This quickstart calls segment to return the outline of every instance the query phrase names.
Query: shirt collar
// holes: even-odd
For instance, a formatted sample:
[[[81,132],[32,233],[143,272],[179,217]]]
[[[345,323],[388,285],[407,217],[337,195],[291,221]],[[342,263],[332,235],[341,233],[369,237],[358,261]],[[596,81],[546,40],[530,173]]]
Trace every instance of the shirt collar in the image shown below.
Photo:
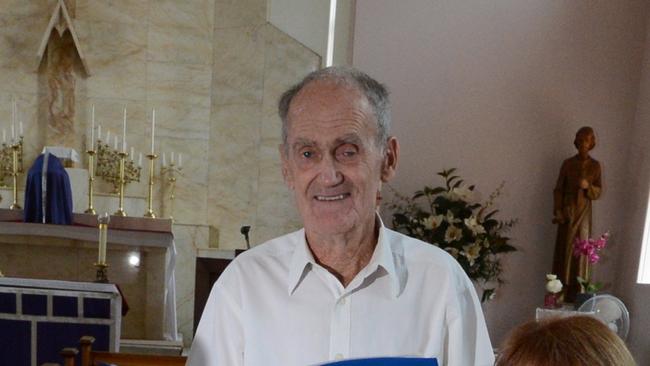
[[[386,272],[389,277],[391,286],[391,293],[394,297],[398,297],[405,285],[406,279],[406,268],[404,267],[403,258],[393,253],[391,245],[388,239],[388,229],[386,229],[379,215],[376,213],[376,219],[379,226],[379,230],[378,241],[372,256],[368,264],[361,272],[365,272],[364,277],[369,276],[377,271],[381,267]],[[288,294],[292,295],[303,279],[311,266],[315,265],[316,261],[306,241],[304,228],[297,233],[295,249],[292,255],[289,271],[288,284]]]

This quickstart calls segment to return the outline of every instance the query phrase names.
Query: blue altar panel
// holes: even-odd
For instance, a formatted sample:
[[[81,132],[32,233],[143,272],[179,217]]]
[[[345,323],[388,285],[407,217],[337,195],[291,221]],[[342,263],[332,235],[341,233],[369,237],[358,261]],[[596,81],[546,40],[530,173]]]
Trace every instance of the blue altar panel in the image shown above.
[[[95,337],[94,349],[115,352],[119,351],[119,340],[121,324],[121,298],[115,285],[106,284],[9,278],[0,278],[0,366],[8,365],[15,366],[36,366],[48,362],[64,363],[58,352],[64,347],[77,347],[80,338],[86,334]]]
[[[63,358],[58,355],[59,351],[66,347],[78,347],[78,343],[80,338],[85,335],[91,335],[96,338],[93,347],[94,350],[103,351],[109,351],[110,328],[108,325],[92,324],[41,322],[37,326],[37,365],[49,362],[63,364]]]
[[[30,366],[31,350],[31,321],[0,319],[0,365],[26,366]]]

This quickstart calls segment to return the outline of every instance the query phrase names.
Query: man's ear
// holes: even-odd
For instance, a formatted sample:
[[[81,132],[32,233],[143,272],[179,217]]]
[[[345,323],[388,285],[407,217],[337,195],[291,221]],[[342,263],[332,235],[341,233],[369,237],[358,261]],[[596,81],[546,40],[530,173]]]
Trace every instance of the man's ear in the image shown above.
[[[399,144],[395,136],[391,136],[387,140],[383,156],[381,174],[381,182],[387,182],[392,179],[395,174],[397,166],[399,154]]]
[[[287,148],[285,144],[279,144],[278,148],[281,160],[281,169],[284,180],[289,189],[293,190],[294,185],[292,176],[290,172],[288,158],[287,154],[288,154]]]

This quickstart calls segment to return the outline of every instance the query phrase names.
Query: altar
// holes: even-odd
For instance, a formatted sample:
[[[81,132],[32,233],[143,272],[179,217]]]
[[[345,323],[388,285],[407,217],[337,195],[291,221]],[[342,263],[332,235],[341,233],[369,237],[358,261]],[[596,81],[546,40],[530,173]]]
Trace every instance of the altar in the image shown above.
[[[118,285],[130,310],[123,318],[118,336],[123,339],[156,340],[179,340],[177,329],[175,291],[175,271],[176,253],[170,220],[127,217],[112,217],[108,232],[108,244],[107,257],[109,282]],[[97,215],[73,214],[73,225],[55,225],[18,222],[22,216],[21,210],[0,209],[0,267],[5,275],[24,281],[30,279],[68,281],[88,283],[95,279],[96,269],[93,264],[97,261]],[[140,260],[137,266],[127,260],[136,255]]]

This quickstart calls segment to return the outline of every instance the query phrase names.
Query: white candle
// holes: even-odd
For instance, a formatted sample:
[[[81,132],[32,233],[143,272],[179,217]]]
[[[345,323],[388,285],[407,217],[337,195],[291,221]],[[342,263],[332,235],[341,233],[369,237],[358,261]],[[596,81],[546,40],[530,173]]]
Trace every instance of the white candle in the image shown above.
[[[22,137],[23,135],[23,124],[22,119],[19,123],[19,137]]]
[[[12,143],[14,138],[15,140],[15,125],[16,121],[17,107],[15,97],[12,96]]]
[[[174,153],[172,150],[171,155],[171,160],[170,158],[171,162],[171,165],[174,165],[175,160],[174,157]]]
[[[101,134],[101,124],[99,124],[98,127],[98,138],[100,141],[102,137]]]
[[[2,133],[3,139],[3,143],[6,143],[6,129],[3,128]]]
[[[126,151],[126,107],[124,107],[123,126],[123,137],[122,152],[125,153]]]
[[[155,109],[153,109],[152,112],[152,116],[151,135],[151,155],[155,154],[154,153],[154,139],[155,121]]]
[[[118,148],[118,138],[116,134],[114,137],[114,149],[117,150]]]
[[[182,153],[179,153],[178,156],[178,164],[179,168],[182,167]]]
[[[94,138],[95,120],[95,108],[93,103],[92,107],[91,118],[91,142],[90,147],[91,145],[91,150],[94,150]]]
[[[107,145],[110,144],[110,130],[107,130],[106,139],[106,143]]]
[[[138,162],[138,166],[141,167],[142,167],[142,160],[143,156],[141,152],[139,154]]]
[[[162,166],[165,167],[166,165],[166,153],[163,152],[162,157]]]
[[[134,148],[135,147],[131,146],[130,151],[130,155],[132,162],[134,159]]]

